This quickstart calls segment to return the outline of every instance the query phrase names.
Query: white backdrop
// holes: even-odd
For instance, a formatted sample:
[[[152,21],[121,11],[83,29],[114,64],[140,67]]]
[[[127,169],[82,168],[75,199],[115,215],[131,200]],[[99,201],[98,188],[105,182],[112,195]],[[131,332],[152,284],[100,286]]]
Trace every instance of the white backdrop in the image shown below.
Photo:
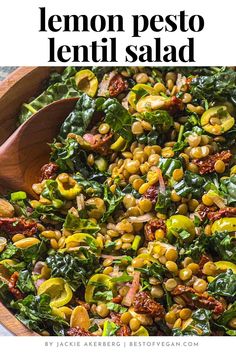
[[[127,1],[121,0],[117,2],[105,0],[96,1],[88,0],[83,1],[75,0],[52,0],[48,1],[42,0],[29,0],[13,1],[8,0],[1,3],[0,22],[0,65],[61,65],[60,61],[49,64],[49,37],[55,37],[56,46],[89,44],[94,40],[100,41],[102,37],[117,37],[117,65],[134,65],[125,62],[125,47],[131,44],[138,45],[147,44],[154,46],[153,38],[161,36],[163,45],[172,44],[178,47],[185,44],[188,37],[195,37],[195,65],[223,65],[234,66],[236,58],[235,31],[235,1],[231,0],[220,1],[200,0],[193,1],[187,0],[176,1],[172,0],[165,1],[149,0],[131,0]],[[79,32],[75,33],[65,32],[39,32],[40,11],[38,7],[46,7],[47,17],[54,14],[62,15],[67,14],[74,14],[78,15],[85,14],[89,17],[98,14],[104,15],[111,14],[121,14],[124,18],[125,33],[111,33]],[[188,15],[199,14],[205,18],[205,28],[199,33],[189,32],[183,33],[179,31],[170,33],[164,32],[155,33],[149,29],[139,38],[132,38],[132,15],[144,14],[150,17],[157,14],[164,16],[171,14],[177,14],[183,9]],[[172,65],[169,63],[149,63],[159,65]],[[76,64],[70,61],[65,64],[70,65]],[[135,65],[146,65],[137,61]],[[187,65],[179,62],[173,65]],[[83,63],[88,66],[94,63]]]

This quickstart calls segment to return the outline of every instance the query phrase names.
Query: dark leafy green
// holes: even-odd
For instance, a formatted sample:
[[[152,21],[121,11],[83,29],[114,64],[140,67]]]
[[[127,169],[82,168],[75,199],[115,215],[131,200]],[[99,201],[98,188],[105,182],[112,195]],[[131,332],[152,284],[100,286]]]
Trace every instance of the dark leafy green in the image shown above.
[[[167,188],[166,187],[165,192],[159,192],[158,194],[157,201],[155,206],[155,210],[160,213],[162,213],[164,214],[171,210],[172,204],[173,204],[171,200],[171,193],[169,188]]]
[[[75,82],[74,77],[70,77],[65,80],[51,84],[45,91],[27,105],[23,105],[21,112],[18,119],[20,124],[24,123],[32,114],[44,107],[57,100],[73,97],[79,97],[81,93],[78,90]]]
[[[108,320],[107,319],[104,323],[102,336],[114,336],[119,328],[121,327],[115,324],[115,323]]]
[[[100,227],[95,223],[88,219],[82,219],[78,216],[77,216],[70,212],[69,211],[64,222],[63,227],[68,230],[76,232],[76,231],[89,233],[93,235],[97,233],[100,229]]]
[[[71,287],[75,290],[82,284],[87,284],[87,279],[89,275],[94,273],[99,267],[98,259],[94,254],[85,248],[81,248],[82,256],[80,259],[77,255],[67,254],[61,254],[57,252],[56,254],[48,256],[46,259],[46,263],[51,270],[51,277],[62,277],[70,283]]]
[[[83,191],[84,191],[86,195],[93,197],[94,196],[101,196],[103,192],[103,189],[102,184],[93,179],[89,180],[84,178],[80,173],[77,173],[77,174],[72,177],[77,181],[79,185],[83,187]],[[93,176],[92,176],[93,178],[95,177]]]
[[[10,242],[4,252],[1,254],[0,258],[1,260],[6,259],[16,259],[23,262],[28,263],[32,263],[30,262],[40,260],[46,255],[47,251],[46,240],[45,242],[44,240],[39,243],[27,248],[18,248],[12,244]]]
[[[127,311],[127,308],[113,302],[108,302],[106,305],[109,310],[112,311],[119,313],[123,313]]]
[[[236,302],[234,302],[230,308],[223,312],[219,318],[217,319],[215,323],[218,327],[223,329],[226,333],[227,334],[231,336],[236,336],[236,330],[230,329],[228,325],[229,325],[229,321],[236,317]]]
[[[73,133],[79,135],[83,135],[91,122],[92,119],[96,109],[96,100],[93,99],[87,95],[88,94],[83,93],[77,103],[75,107],[65,120],[61,127],[60,134],[60,136],[64,139],[66,138],[68,133]]]
[[[205,99],[211,102],[226,100],[231,100],[236,105],[236,73],[234,70],[227,68],[223,68],[219,69],[212,75],[198,76],[200,77],[193,78],[190,84],[191,93],[194,98],[201,99]]]
[[[105,122],[109,124],[112,128],[114,132],[118,134],[128,141],[132,140],[133,135],[132,137],[131,127],[133,120],[133,118],[127,110],[121,105],[117,99],[113,98],[110,98],[106,100],[102,106],[102,110],[105,114]]]
[[[182,167],[182,164],[180,160],[179,159],[167,158],[161,158],[159,162],[159,166],[162,171],[162,173],[163,175],[168,177],[171,178],[174,170]]]
[[[164,131],[165,132],[169,130],[173,125],[173,119],[170,115],[166,110],[154,110],[156,111],[149,112],[145,112],[141,113],[138,115],[141,119],[146,121],[150,123],[158,130]]]
[[[216,232],[211,236],[213,237],[208,237],[208,243],[207,247],[209,251],[210,252],[217,255],[220,260],[230,261],[236,263],[236,239],[234,236],[230,236],[227,232]]]
[[[178,239],[176,241],[176,245],[178,249],[179,253],[180,259],[183,259],[187,257],[191,257],[195,262],[198,262],[203,254],[205,253],[206,249],[207,241],[207,237],[203,234],[200,235],[200,236],[196,238],[190,243],[184,243],[184,248],[182,240]]]
[[[14,301],[11,302],[11,308],[17,311],[16,317],[25,325],[29,328],[40,333],[44,330],[49,330],[52,334],[63,335],[64,330],[63,329],[68,327],[68,323],[60,317],[56,316],[52,314],[52,310],[50,306],[50,297],[46,294],[44,294],[39,296],[29,295],[22,300]]]
[[[118,186],[113,194],[107,185],[104,185],[104,200],[106,204],[107,208],[106,212],[104,214],[101,219],[101,222],[105,222],[108,218],[115,210],[120,204],[123,199],[124,195],[124,194]]]
[[[185,171],[184,178],[179,182],[174,185],[174,189],[178,195],[182,197],[187,197],[191,192],[192,197],[195,198],[199,198],[205,191],[204,187],[206,183],[206,182],[205,178],[197,174],[195,174],[189,171]]]
[[[235,297],[236,295],[236,274],[234,274],[232,270],[228,269],[225,273],[218,274],[210,284],[209,282],[208,288],[208,292],[212,294],[213,295],[231,297]]]
[[[65,171],[68,170],[74,172],[74,165],[72,161],[72,157],[76,157],[75,156],[78,151],[79,145],[74,139],[66,139],[63,143],[59,143],[55,141],[55,142],[51,144],[52,153],[51,154],[51,161],[54,161],[59,167],[61,171]]]
[[[1,301],[8,306],[9,306],[9,302],[12,300],[12,296],[10,292],[9,291],[7,283],[0,279],[0,301]]]
[[[195,311],[194,312],[192,316],[193,321],[183,330],[179,329],[173,329],[173,335],[176,336],[190,336],[194,335],[199,336],[207,336],[211,335],[210,321],[211,317],[211,311],[204,309],[199,309]]]
[[[21,270],[19,273],[19,277],[16,285],[20,290],[22,293],[26,294],[31,293],[35,293],[35,287],[33,282],[31,273],[26,269],[25,270]]]
[[[231,177],[223,179],[221,183],[221,190],[223,191],[224,195],[227,199],[227,204],[229,204],[236,203],[236,175],[232,175]]]

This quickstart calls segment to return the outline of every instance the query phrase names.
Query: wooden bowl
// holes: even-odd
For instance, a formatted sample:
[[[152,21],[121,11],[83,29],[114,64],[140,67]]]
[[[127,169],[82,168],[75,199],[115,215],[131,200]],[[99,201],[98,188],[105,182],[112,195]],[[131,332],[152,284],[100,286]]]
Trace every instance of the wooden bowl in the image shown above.
[[[31,97],[35,97],[43,91],[43,83],[48,79],[51,72],[56,71],[60,72],[64,69],[61,67],[20,67],[8,76],[5,80],[0,83],[0,145],[13,133],[16,128],[17,119],[22,103],[27,102]],[[12,334],[19,336],[38,336],[38,334],[28,329],[19,321],[15,317],[0,301],[0,323],[4,325]]]
[[[0,84],[0,145],[11,135],[16,128],[17,119],[22,103],[27,102],[31,98],[36,96],[43,91],[42,87],[45,81],[48,79],[51,72],[56,71],[60,72],[64,69],[61,67],[19,67],[4,80]]]

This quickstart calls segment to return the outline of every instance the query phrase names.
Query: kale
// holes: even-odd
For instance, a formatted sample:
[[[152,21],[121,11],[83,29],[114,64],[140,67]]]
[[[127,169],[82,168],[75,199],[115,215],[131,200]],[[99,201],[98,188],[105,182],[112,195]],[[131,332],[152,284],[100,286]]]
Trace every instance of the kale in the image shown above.
[[[157,200],[155,206],[155,210],[160,213],[165,214],[169,211],[171,211],[172,204],[171,197],[171,192],[169,188],[167,188],[166,187],[165,192],[159,192],[158,195]]]
[[[96,110],[96,100],[93,99],[87,95],[88,94],[83,93],[80,98],[77,102],[74,109],[73,110],[68,116],[65,120],[61,127],[60,131],[60,135],[64,140],[70,132],[81,136],[84,134],[92,120],[93,117]]]
[[[168,177],[171,178],[174,170],[182,167],[182,164],[180,159],[168,158],[161,158],[159,162],[159,166],[161,170],[163,175]]]
[[[103,67],[93,66],[91,69],[91,71],[95,74],[99,81],[102,79],[105,74],[111,72],[113,69],[113,67]]]
[[[103,327],[103,331],[102,336],[114,336],[117,331],[117,330],[121,327],[115,324],[115,323],[108,320],[107,319],[104,323]]]
[[[227,204],[229,204],[236,203],[236,175],[233,175],[228,178],[223,179],[221,182],[221,183],[220,187],[224,194],[224,197],[227,198]]]
[[[96,180],[92,179],[89,180],[84,178],[80,173],[75,174],[73,177],[82,188],[83,186],[83,191],[84,191],[86,195],[94,197],[95,196],[101,196],[103,192],[103,189],[101,183],[97,182]],[[94,178],[94,176],[91,177]]]
[[[228,325],[230,320],[232,320],[236,315],[236,302],[234,302],[227,310],[223,312],[219,318],[215,321],[215,325],[220,328],[224,330],[225,330],[226,334],[230,336],[236,336],[236,330],[230,329],[229,329]]]
[[[158,279],[158,280],[162,282],[165,275],[167,271],[167,269],[162,265],[158,263],[152,263],[151,266],[145,266],[141,268],[137,268],[138,271],[140,271],[145,279],[149,279],[150,277],[154,277]]]
[[[26,326],[31,329],[40,333],[44,330],[48,331],[52,334],[60,335],[64,334],[63,329],[68,327],[68,323],[60,317],[53,315],[52,310],[50,306],[50,298],[48,294],[44,294],[39,296],[29,295],[23,299],[16,301],[12,301],[10,305],[12,309],[17,310],[17,314],[15,316]]]
[[[119,134],[123,138],[128,141],[132,141],[133,135],[131,131],[131,127],[133,120],[133,118],[127,110],[127,109],[122,106],[117,99],[113,98],[109,98],[104,102],[102,106],[102,110],[105,114],[105,122],[109,124],[115,133]]]
[[[41,260],[47,254],[47,250],[46,241],[44,241],[44,240],[40,242],[27,248],[18,248],[12,244],[10,242],[4,252],[0,255],[0,260],[9,259],[16,259],[23,262],[27,263],[31,263],[33,261]]]
[[[179,182],[174,185],[174,189],[178,195],[182,197],[186,197],[190,194],[191,194],[193,198],[199,198],[205,191],[204,187],[206,183],[206,182],[205,178],[197,174],[193,173],[189,171],[185,171],[184,178]]]
[[[108,302],[106,305],[109,310],[112,311],[119,313],[121,313],[121,314],[126,312],[127,310],[127,308],[113,302]]]
[[[148,112],[144,112],[139,114],[138,116],[139,118],[148,122],[154,126],[155,128],[156,129],[161,131],[164,132],[168,131],[173,125],[174,124],[173,119],[167,111],[163,110],[154,110],[156,111]]]
[[[233,69],[227,68],[221,68],[216,71],[213,75],[200,76],[192,79],[190,86],[190,91],[194,98],[201,100],[206,100],[212,102],[222,101],[229,100],[236,104],[236,73]]]
[[[57,181],[50,179],[48,180],[46,180],[45,186],[41,194],[42,196],[43,197],[51,201],[51,203],[50,207],[54,209],[58,209],[62,207],[63,205],[63,201],[59,198],[61,198],[58,188],[58,184]]]
[[[7,306],[9,306],[9,304],[13,298],[10,292],[9,293],[9,289],[7,283],[0,278],[0,301],[1,301]]]
[[[111,281],[113,283],[121,283],[130,282],[133,278],[133,277],[124,272],[121,276],[112,278]]]
[[[100,229],[100,228],[97,224],[93,222],[88,219],[82,219],[78,216],[77,216],[70,212],[68,212],[65,221],[63,225],[64,228],[70,231],[77,232],[84,232],[89,233],[93,235],[97,233]]]
[[[55,72],[51,73],[48,84],[51,85],[59,82],[63,82],[70,78],[71,77],[75,76],[78,70],[75,67],[71,66],[67,66],[62,73]]]
[[[85,248],[81,248],[80,252],[82,253],[82,257],[76,256],[71,255],[73,254],[66,254],[64,255],[57,252],[53,255],[51,255],[46,258],[46,262],[48,266],[51,270],[51,277],[62,277],[69,282],[70,285],[75,291],[81,284],[86,285],[88,276],[95,272],[96,269],[98,269],[99,265],[97,257],[91,252]]]
[[[173,146],[173,151],[175,152],[179,152],[185,149],[186,146],[187,148],[187,144],[188,145],[186,141],[178,141],[180,142],[176,142]]]
[[[61,80],[61,82],[57,82],[52,84],[42,93],[36,98],[27,104],[23,104],[18,120],[20,124],[24,123],[34,113],[53,102],[61,99],[73,97],[80,97],[80,92],[78,91],[74,77],[70,77],[65,80]]]
[[[106,204],[107,208],[106,212],[104,214],[101,219],[101,222],[105,222],[108,218],[116,209],[120,204],[123,199],[124,195],[124,194],[118,186],[113,194],[107,185],[104,185],[104,197],[103,197]]]
[[[212,282],[208,284],[208,292],[212,294],[213,295],[229,297],[235,297],[236,295],[236,276],[231,269],[229,269],[224,273],[222,273],[216,276]]]
[[[60,145],[59,143],[55,141],[50,145],[52,150],[51,155],[51,161],[55,162],[59,167],[61,171],[74,171],[74,165],[72,161],[72,159],[77,153],[79,148],[79,144],[73,139],[65,139]]]
[[[198,262],[203,254],[205,253],[206,249],[207,242],[207,237],[203,234],[198,237],[194,239],[191,243],[184,243],[184,247],[183,248],[183,243],[181,239],[176,238],[176,245],[178,249],[180,258],[182,260],[187,257],[191,257],[195,262]]]
[[[75,139],[68,138],[59,143],[55,140],[51,145],[52,152],[51,153],[51,161],[55,162],[59,167],[61,172],[67,172],[76,173],[78,170],[82,176],[86,179],[94,175],[95,171],[92,167],[88,165],[87,160],[87,153],[79,144]]]
[[[102,291],[96,291],[93,297],[94,300],[101,301],[108,301],[112,300],[114,296],[113,297],[113,292],[110,290],[104,290]]]
[[[9,259],[10,259],[17,253],[19,249],[14,245],[12,243],[8,243],[6,249],[2,252],[0,256],[0,260]]]
[[[26,265],[25,262],[21,261],[23,262],[18,262],[13,264],[6,262],[4,263],[4,267],[7,269],[10,274],[12,274],[16,271],[18,272],[24,269],[25,269]]]
[[[141,144],[150,145],[154,145],[161,144],[162,138],[162,134],[156,130],[153,130],[147,133],[144,133],[136,136],[136,140]]]
[[[211,335],[210,318],[211,320],[211,311],[204,309],[199,309],[195,311],[194,311],[192,315],[192,320],[188,326],[186,328],[182,330],[178,328],[179,329],[173,329],[172,332],[173,332],[173,336],[190,336],[194,335],[199,336],[207,336]]]
[[[216,232],[211,236],[213,237],[208,237],[208,241],[207,248],[211,254],[218,256],[219,259],[236,263],[236,240],[234,236],[230,236],[227,232]]]
[[[30,293],[35,293],[35,287],[32,278],[31,274],[26,268],[25,270],[21,270],[19,273],[19,275],[16,286],[20,289],[21,292],[25,294]]]
[[[185,140],[184,138],[183,140],[184,135],[184,131],[185,129],[184,125],[181,125],[179,131],[177,142],[174,144],[173,149],[174,152],[182,151],[188,144],[187,143]]]

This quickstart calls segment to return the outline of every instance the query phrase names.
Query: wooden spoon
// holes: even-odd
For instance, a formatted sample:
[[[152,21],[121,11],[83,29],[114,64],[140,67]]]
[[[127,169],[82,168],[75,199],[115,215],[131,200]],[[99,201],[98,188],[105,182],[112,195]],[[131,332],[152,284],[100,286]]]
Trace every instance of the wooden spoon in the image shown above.
[[[52,142],[54,138],[58,135],[61,125],[67,116],[73,109],[78,99],[79,98],[70,98],[57,101],[47,106],[36,113],[13,133],[0,148],[0,180],[1,192],[5,192],[13,190],[22,190],[33,196],[32,184],[37,182],[40,175],[40,170],[43,165],[49,161],[50,149],[48,143]]]

